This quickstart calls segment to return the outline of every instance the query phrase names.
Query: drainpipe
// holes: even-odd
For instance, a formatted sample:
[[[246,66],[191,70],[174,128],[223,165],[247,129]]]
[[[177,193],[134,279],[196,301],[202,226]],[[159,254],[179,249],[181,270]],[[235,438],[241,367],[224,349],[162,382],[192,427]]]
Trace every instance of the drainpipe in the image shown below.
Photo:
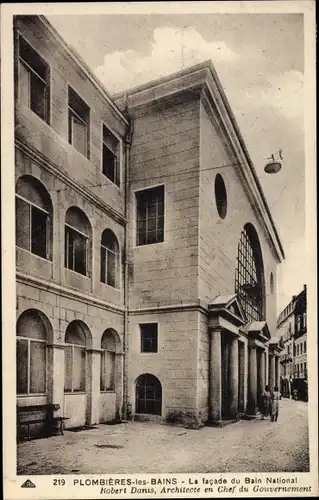
[[[130,155],[133,133],[133,122],[129,116],[127,102],[127,97],[125,94],[124,99],[125,109],[124,113],[129,121],[129,128],[124,139],[125,145],[125,215],[126,223],[125,228],[124,251],[124,319],[123,342],[124,359],[123,364],[123,420],[127,420],[128,416],[128,299],[129,295],[128,278],[128,250],[129,246],[128,243],[129,233],[128,229],[129,205],[129,177]]]

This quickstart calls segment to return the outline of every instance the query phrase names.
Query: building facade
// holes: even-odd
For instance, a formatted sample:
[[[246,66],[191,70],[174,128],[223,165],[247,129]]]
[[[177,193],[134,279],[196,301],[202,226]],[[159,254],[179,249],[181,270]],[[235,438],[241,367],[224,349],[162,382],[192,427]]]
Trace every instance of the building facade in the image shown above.
[[[280,358],[281,370],[281,392],[286,397],[290,397],[294,388],[297,388],[300,396],[304,399],[308,399],[307,388],[307,293],[307,288],[305,284],[303,289],[297,296],[293,296],[291,301],[278,317],[277,326],[277,337],[279,337],[283,347]]]
[[[65,43],[43,16],[22,16],[15,19],[15,86],[17,320],[17,405],[57,402],[70,427],[125,418],[150,418],[197,427],[207,422],[257,414],[264,385],[279,385],[279,357],[281,349],[276,336],[276,267],[284,257],[283,249],[255,171],[213,66],[208,62],[134,89],[112,99],[80,58]]]

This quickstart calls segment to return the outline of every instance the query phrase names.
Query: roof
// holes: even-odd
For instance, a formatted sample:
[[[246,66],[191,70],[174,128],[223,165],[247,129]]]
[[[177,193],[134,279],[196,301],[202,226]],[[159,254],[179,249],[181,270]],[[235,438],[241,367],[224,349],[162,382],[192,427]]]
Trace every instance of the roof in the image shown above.
[[[257,208],[256,214],[261,220],[268,235],[270,243],[279,263],[285,258],[283,247],[262,188],[246,146],[213,64],[211,59],[170,75],[149,82],[135,87],[119,94],[112,95],[120,109],[126,107],[131,111],[135,108],[148,106],[160,100],[187,93],[198,96],[209,101],[209,105],[214,112],[218,114],[228,141],[232,147],[245,183],[254,204]]]

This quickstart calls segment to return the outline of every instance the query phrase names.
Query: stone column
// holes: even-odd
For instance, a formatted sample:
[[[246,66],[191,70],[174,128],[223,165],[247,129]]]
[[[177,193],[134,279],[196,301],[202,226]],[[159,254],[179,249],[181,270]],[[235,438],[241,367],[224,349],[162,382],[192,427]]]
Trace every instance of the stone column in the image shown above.
[[[265,348],[265,385],[269,385],[269,359],[268,348]]]
[[[48,403],[56,404],[60,404],[60,410],[56,412],[56,415],[63,416],[64,410],[64,379],[65,375],[64,356],[64,345],[55,344],[47,346],[48,366],[47,391],[48,391]]]
[[[100,372],[101,354],[100,349],[87,349],[87,372],[86,381],[87,387],[86,389],[87,395],[86,420],[89,425],[99,423],[100,411]]]
[[[270,354],[269,363],[269,383],[270,391],[273,391],[276,381],[275,380],[275,356],[272,354]]]
[[[280,359],[278,355],[276,355],[275,358],[275,385],[277,385],[280,391]]]
[[[255,346],[249,346],[249,382],[248,405],[248,413],[252,415],[256,414],[257,398],[257,350]]]
[[[259,371],[258,378],[259,382],[258,393],[258,400],[260,405],[262,394],[265,388],[265,353],[262,349],[259,354],[260,358],[259,365]]]
[[[221,330],[211,330],[210,355],[210,396],[211,418],[214,421],[220,421],[222,416],[221,413],[222,386],[221,363]]]
[[[239,373],[239,358],[238,360],[239,353],[238,340],[237,338],[233,338],[230,345],[230,368],[229,391],[229,410],[230,416],[236,418],[238,414],[238,389],[239,379],[238,381]]]
[[[115,356],[115,380],[116,402],[116,407],[115,416],[116,420],[122,420],[123,394],[123,361],[124,353],[118,352]]]

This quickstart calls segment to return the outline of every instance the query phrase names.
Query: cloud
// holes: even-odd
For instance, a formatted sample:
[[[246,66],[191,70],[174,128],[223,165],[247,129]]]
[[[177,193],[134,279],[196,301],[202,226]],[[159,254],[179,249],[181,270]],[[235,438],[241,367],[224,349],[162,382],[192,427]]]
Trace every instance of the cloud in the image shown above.
[[[103,64],[95,69],[95,73],[111,93],[115,93],[182,69],[208,59],[230,64],[239,59],[238,55],[229,48],[224,41],[207,42],[194,28],[159,27],[154,30],[151,46],[151,53],[147,54],[132,50],[110,53],[105,55]]]
[[[265,57],[264,52],[256,45],[250,45],[238,48],[238,54],[231,50],[223,40],[217,41],[208,41],[194,28],[167,27],[163,26],[154,29],[151,44],[146,47],[144,52],[134,50],[118,51],[106,54],[102,65],[95,69],[95,73],[111,93],[116,93],[129,88],[169,74],[208,59],[212,60],[215,65],[231,104],[236,114],[246,114],[254,118],[254,114],[261,116],[263,109],[284,117],[288,120],[301,121],[303,114],[303,88],[304,78],[301,72],[293,70],[275,74],[271,74],[271,61]]]

